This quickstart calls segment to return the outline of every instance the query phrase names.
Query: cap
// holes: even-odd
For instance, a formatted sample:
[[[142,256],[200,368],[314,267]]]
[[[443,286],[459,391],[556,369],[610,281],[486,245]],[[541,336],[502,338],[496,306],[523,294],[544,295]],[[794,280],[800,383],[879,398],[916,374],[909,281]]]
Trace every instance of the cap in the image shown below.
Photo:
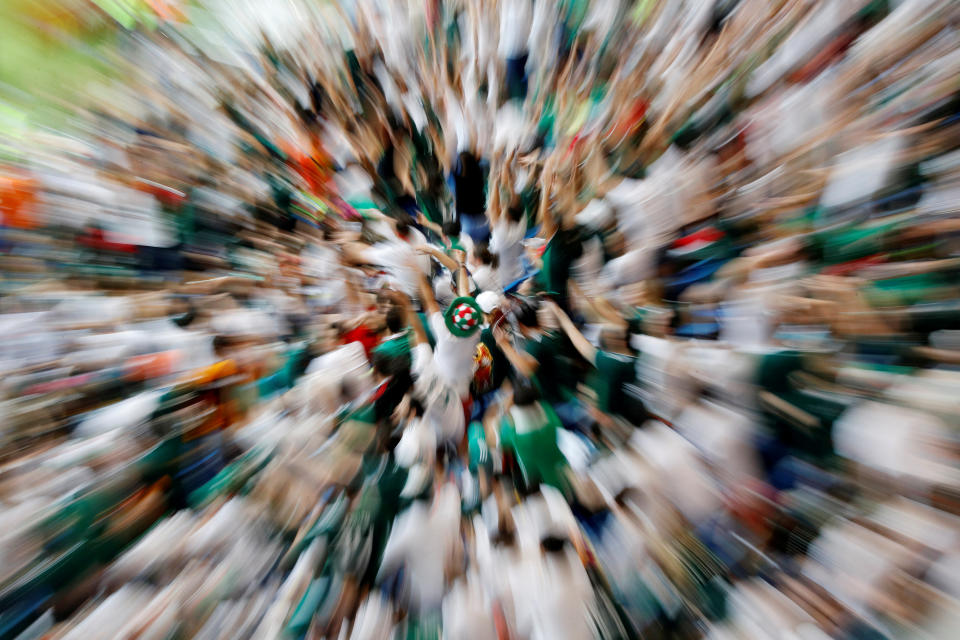
[[[477,296],[476,299],[477,304],[482,311],[487,314],[491,313],[496,308],[501,305],[503,301],[501,296],[497,293],[493,291],[484,291]]]
[[[444,315],[444,321],[451,334],[458,337],[469,337],[478,331],[481,325],[482,317],[482,312],[474,298],[463,296],[453,300]]]

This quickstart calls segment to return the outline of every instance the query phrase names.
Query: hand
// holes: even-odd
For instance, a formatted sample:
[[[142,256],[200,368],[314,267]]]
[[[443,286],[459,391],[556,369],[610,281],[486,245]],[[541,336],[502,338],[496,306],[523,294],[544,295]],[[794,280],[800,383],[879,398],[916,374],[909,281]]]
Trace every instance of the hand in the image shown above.
[[[550,298],[541,298],[541,304],[546,310],[550,312],[554,315],[559,317],[559,315],[563,312],[554,300]]]
[[[462,267],[465,262],[466,256],[465,252],[461,250],[452,250],[452,256]]]
[[[399,291],[391,289],[385,287],[382,291],[383,295],[396,304],[401,305],[409,301],[409,297],[405,294]]]

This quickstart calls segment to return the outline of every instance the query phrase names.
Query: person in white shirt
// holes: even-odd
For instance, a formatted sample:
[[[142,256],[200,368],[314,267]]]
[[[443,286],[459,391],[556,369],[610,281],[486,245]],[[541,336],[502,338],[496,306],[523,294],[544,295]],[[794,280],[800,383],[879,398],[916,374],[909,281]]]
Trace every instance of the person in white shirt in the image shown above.
[[[451,249],[458,249],[469,253],[473,251],[474,245],[473,239],[467,234],[462,231],[462,226],[459,220],[453,219],[443,223],[442,228],[442,235],[445,242],[448,243]]]
[[[476,287],[483,291],[503,292],[503,285],[500,278],[499,263],[499,257],[491,251],[487,243],[482,243],[475,246],[470,255],[470,273]]]
[[[524,100],[526,94],[526,65],[528,57],[527,39],[530,34],[533,20],[533,8],[531,0],[502,0],[501,5],[498,52],[506,70],[506,88],[510,99]]]
[[[465,266],[461,263],[458,270],[457,277],[459,298],[455,299],[446,313],[441,312],[429,280],[425,277],[421,278],[420,291],[421,302],[427,315],[431,330],[436,340],[436,346],[433,357],[435,371],[440,380],[454,388],[459,396],[464,399],[468,396],[470,383],[473,377],[476,347],[480,340],[479,329],[482,322],[482,313],[471,298],[467,298],[469,291],[469,279]],[[468,315],[464,322],[473,322],[468,326],[464,323],[462,330],[456,326],[457,309],[453,308],[460,301],[468,301],[462,311],[461,316]]]
[[[458,640],[464,638],[479,640],[496,640],[497,636],[495,625],[478,577],[472,572],[468,572],[466,577],[456,582],[444,598],[442,608],[443,640]]]
[[[420,277],[430,273],[431,267],[429,258],[418,253],[417,249],[429,245],[422,233],[412,227],[404,220],[395,220],[381,214],[380,218],[384,225],[384,232],[388,239],[371,246],[355,244],[344,247],[344,253],[348,260],[356,264],[371,264],[380,266],[388,272],[388,280],[399,290],[411,297],[417,297]]]
[[[488,212],[491,226],[491,235],[490,248],[498,257],[499,280],[502,287],[507,289],[523,276],[525,270],[523,263],[524,248],[523,243],[526,233],[526,217],[522,207],[514,197],[508,206],[502,208],[500,191],[506,184],[509,173],[505,168],[500,176],[499,186],[494,187]]]
[[[410,401],[410,413],[402,435],[394,451],[397,463],[410,470],[416,463],[432,468],[435,464],[437,444],[437,435],[427,419],[424,406],[419,400],[413,397]]]
[[[381,578],[404,566],[404,581],[405,598],[411,610],[424,613],[440,610],[445,592],[447,574],[454,568],[456,559],[462,551],[462,543],[460,537],[460,495],[453,483],[444,483],[436,489],[432,502],[418,501],[398,517],[385,549],[380,571]]]
[[[578,528],[575,519],[562,495],[552,487],[544,486],[538,496],[533,496],[513,509],[519,543],[525,551],[528,569],[525,589],[513,592],[519,625],[524,632],[524,637],[540,640],[563,638],[588,640],[595,637],[590,611],[593,604],[594,592],[588,575],[574,547],[572,536]]]

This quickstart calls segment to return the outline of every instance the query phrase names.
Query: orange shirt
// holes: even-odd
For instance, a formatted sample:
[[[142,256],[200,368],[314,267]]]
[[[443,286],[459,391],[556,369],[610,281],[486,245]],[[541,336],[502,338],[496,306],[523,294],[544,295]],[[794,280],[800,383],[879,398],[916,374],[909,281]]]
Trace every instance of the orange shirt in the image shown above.
[[[0,178],[0,214],[4,226],[23,229],[33,229],[38,225],[34,215],[34,207],[36,200],[36,184],[32,179],[3,174]]]

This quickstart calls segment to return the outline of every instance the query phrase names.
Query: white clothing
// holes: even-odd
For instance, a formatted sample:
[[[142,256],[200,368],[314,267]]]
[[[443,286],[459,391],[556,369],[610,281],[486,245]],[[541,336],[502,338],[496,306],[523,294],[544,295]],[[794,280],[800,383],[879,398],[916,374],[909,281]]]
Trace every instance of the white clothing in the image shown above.
[[[528,148],[532,140],[531,132],[535,129],[527,116],[516,102],[512,101],[507,103],[497,111],[494,119],[493,144],[495,150],[500,151],[520,150]]]
[[[460,394],[449,384],[444,382],[438,374],[435,362],[435,355],[427,344],[418,344],[412,350],[412,371],[415,375],[415,390],[422,401],[425,411],[423,419],[425,423],[431,426],[434,434],[434,443],[441,441],[459,442],[465,431],[465,418]]]
[[[417,130],[421,131],[426,127],[428,120],[423,104],[423,98],[418,94],[409,91],[401,96],[401,100],[403,105],[410,117]]]
[[[454,388],[461,397],[467,394],[469,390],[469,385],[474,373],[474,361],[477,345],[481,339],[479,330],[467,337],[458,337],[451,334],[445,323],[443,313],[437,311],[429,318],[431,330],[436,340],[436,348],[433,359],[438,377],[447,384]]]
[[[461,580],[456,583],[444,599],[442,607],[443,632],[442,639],[447,640],[459,640],[467,638],[474,640],[496,640],[497,632],[478,580],[473,575],[469,575],[466,580]]]
[[[468,234],[461,232],[455,239],[458,244],[466,251],[468,255],[472,253],[474,249],[474,243],[472,239]]]
[[[452,279],[450,273],[444,270],[435,277],[433,283],[434,294],[439,306],[444,307],[449,306],[456,295],[452,287]]]
[[[408,469],[419,463],[433,468],[437,445],[437,435],[426,418],[412,418],[406,426],[400,440],[395,449],[394,453],[398,464]]]
[[[715,514],[720,507],[719,487],[700,458],[694,446],[677,432],[661,424],[656,424],[645,430],[635,432],[632,441],[650,465],[656,479],[651,485],[651,491],[657,486],[664,496],[677,507],[689,521],[696,525]]]
[[[384,558],[381,567],[381,576],[394,570],[402,565],[405,569],[405,588],[409,596],[410,608],[415,611],[435,611],[441,606],[445,589],[445,568],[460,543],[460,497],[455,485],[448,483],[438,489],[432,504],[417,502],[398,517],[384,552]]]
[[[533,632],[530,636],[532,640],[552,640],[559,638],[574,640],[592,640],[594,633],[590,614],[593,592],[587,573],[573,549],[569,548],[560,553],[550,554],[544,557],[537,572],[538,580],[537,588],[528,594],[517,594],[528,601],[532,600],[533,618]],[[517,602],[518,608],[523,602]]]
[[[391,603],[375,590],[363,601],[357,611],[349,640],[388,640],[392,637],[394,612]]]
[[[552,31],[557,21],[557,3],[553,0],[534,0],[534,6],[527,46],[532,58],[537,58],[541,64],[545,62],[549,56],[548,52],[552,41]]]
[[[600,230],[609,225],[616,222],[616,217],[611,204],[602,198],[595,198],[588,203],[576,216],[576,222],[596,230]]]
[[[583,291],[591,291],[597,282],[599,275],[604,267],[603,245],[600,239],[595,236],[590,238],[583,243],[583,251],[581,257],[574,261],[571,267],[572,276]]]
[[[594,282],[613,289],[623,287],[652,277],[654,252],[645,247],[640,247],[629,251],[622,255],[609,261],[603,267]]]
[[[522,262],[524,250],[523,243],[527,226],[522,218],[519,223],[513,223],[508,219],[502,217],[492,229],[490,245],[491,250],[499,256],[499,272],[501,284],[507,286],[522,277],[524,271]]]
[[[837,453],[847,458],[895,477],[934,482],[941,481],[936,472],[940,466],[939,445],[949,440],[947,427],[938,417],[919,410],[873,401],[866,401],[848,408],[836,422],[834,428],[834,440]],[[956,469],[946,469],[956,482]]]
[[[390,240],[378,243],[366,250],[365,259],[371,263],[382,267],[389,272],[390,279],[395,286],[411,297],[417,297],[419,289],[421,274],[429,274],[431,265],[429,257],[416,254],[416,248],[426,244],[426,240],[419,231],[411,229],[406,240],[396,237]],[[411,261],[419,266],[419,271],[411,267]]]
[[[527,39],[531,30],[533,18],[533,9],[531,0],[502,0],[499,29],[499,40],[498,53],[502,59],[519,57],[527,50]]]
[[[499,277],[499,269],[495,269],[489,265],[483,265],[472,271],[472,277],[478,288],[483,291],[502,291],[502,284]]]
[[[621,8],[621,4],[620,0],[604,0],[599,2],[591,2],[588,11],[581,28],[585,32],[593,32],[600,36],[604,36],[610,32],[616,22]]]

